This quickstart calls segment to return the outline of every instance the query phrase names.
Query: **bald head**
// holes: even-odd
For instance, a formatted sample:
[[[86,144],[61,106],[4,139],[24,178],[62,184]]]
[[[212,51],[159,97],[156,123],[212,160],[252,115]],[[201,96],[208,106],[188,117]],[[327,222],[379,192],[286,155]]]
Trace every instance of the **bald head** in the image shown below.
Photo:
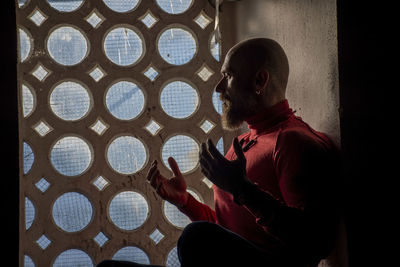
[[[226,57],[231,59],[233,64],[255,74],[260,70],[264,69],[268,71],[269,75],[269,86],[272,86],[276,90],[280,90],[285,92],[287,84],[289,72],[289,66],[287,57],[283,49],[276,41],[265,38],[255,38],[243,41],[237,44],[230,49]]]
[[[223,102],[222,124],[225,129],[235,129],[240,126],[243,121],[255,114],[272,106],[285,99],[285,92],[288,79],[289,68],[287,58],[281,46],[276,42],[272,40],[263,38],[257,38],[240,42],[229,50],[221,69],[222,78],[215,87],[216,92],[220,93],[220,97]]]

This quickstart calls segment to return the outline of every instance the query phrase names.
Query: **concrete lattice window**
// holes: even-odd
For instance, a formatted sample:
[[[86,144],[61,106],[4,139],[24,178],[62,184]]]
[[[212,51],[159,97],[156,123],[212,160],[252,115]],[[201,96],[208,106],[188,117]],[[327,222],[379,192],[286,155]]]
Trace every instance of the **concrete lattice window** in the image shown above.
[[[173,206],[159,198],[145,179],[150,163],[156,158],[163,174],[169,177],[168,156],[174,156],[187,180],[189,193],[199,200],[212,206],[213,200],[210,182],[201,174],[198,164],[198,152],[200,143],[211,137],[220,151],[224,151],[224,140],[231,140],[232,134],[223,132],[220,123],[221,103],[212,89],[217,81],[221,62],[221,45],[215,43],[213,23],[214,9],[207,0],[18,0],[17,6],[19,117],[21,152],[20,199],[20,266],[92,266],[105,259],[117,259],[179,267],[176,251],[176,243],[183,228],[189,223],[189,219]]]

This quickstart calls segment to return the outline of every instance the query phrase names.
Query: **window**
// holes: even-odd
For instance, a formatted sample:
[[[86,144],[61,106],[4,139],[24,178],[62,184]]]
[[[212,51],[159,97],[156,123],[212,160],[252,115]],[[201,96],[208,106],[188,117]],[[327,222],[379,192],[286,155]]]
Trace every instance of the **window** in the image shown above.
[[[24,266],[92,266],[105,259],[117,259],[179,267],[176,251],[176,243],[182,229],[190,220],[170,204],[159,198],[145,179],[150,163],[157,158],[162,174],[169,175],[168,156],[174,156],[187,180],[189,193],[199,200],[212,206],[213,199],[210,182],[203,177],[198,167],[198,145],[209,137],[216,143],[220,151],[224,151],[224,139],[229,141],[233,134],[223,132],[220,123],[221,104],[216,93],[212,90],[219,76],[221,48],[213,36],[213,23],[214,10],[207,0],[46,0],[42,1],[18,0],[17,5],[17,28],[19,57],[18,76],[20,114],[21,171],[20,180],[21,211],[20,256]]]

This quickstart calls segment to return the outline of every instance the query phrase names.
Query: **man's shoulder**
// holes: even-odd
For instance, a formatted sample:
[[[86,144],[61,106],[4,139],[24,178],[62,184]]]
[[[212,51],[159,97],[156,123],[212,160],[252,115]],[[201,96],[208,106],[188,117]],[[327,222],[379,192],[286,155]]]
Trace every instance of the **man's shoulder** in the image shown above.
[[[310,126],[299,118],[295,118],[290,122],[286,124],[280,129],[278,138],[278,142],[282,145],[298,145],[303,144],[313,146],[331,146],[332,142],[329,139],[324,133],[317,131]]]

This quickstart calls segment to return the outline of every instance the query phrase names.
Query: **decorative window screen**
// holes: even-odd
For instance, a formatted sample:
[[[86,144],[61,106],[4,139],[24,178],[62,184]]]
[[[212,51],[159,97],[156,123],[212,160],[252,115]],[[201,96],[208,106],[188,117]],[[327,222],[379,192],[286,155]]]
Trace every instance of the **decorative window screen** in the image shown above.
[[[162,175],[172,176],[166,159],[171,156],[175,158],[186,178],[189,191],[195,198],[213,207],[213,198],[210,182],[201,175],[198,164],[198,152],[200,143],[211,137],[221,152],[230,144],[232,133],[224,133],[220,124],[221,103],[213,90],[219,76],[221,47],[213,37],[214,9],[207,0],[19,0],[16,4],[19,59],[18,65],[19,103],[20,108],[19,119],[21,150],[20,200],[20,266],[92,266],[105,259],[116,259],[179,267],[176,251],[176,243],[183,228],[189,223],[189,219],[170,204],[161,200],[145,179],[151,161],[157,159]]]

